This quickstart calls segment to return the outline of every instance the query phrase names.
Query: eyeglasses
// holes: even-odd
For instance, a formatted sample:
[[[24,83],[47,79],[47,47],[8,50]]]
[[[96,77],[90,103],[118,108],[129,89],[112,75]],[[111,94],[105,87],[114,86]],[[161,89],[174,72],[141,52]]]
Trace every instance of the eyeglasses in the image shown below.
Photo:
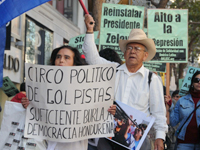
[[[195,83],[199,83],[200,79],[200,78],[194,78],[193,82]]]
[[[126,50],[132,51],[134,49],[136,53],[139,53],[141,51],[147,51],[141,48],[142,47],[137,46],[131,47],[133,46],[129,46],[125,48],[127,49]]]

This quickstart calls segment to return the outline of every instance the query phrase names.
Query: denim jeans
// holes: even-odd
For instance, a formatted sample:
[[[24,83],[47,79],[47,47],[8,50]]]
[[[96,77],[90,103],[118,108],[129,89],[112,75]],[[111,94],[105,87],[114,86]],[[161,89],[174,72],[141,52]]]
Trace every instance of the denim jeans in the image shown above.
[[[187,143],[189,144],[185,143],[179,143],[177,146],[177,150],[200,150],[200,144],[191,144]]]

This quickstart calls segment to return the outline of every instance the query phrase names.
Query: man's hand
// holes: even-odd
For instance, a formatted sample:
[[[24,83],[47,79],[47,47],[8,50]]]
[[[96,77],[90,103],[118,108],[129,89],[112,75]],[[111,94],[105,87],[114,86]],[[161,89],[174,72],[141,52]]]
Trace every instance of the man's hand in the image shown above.
[[[156,139],[154,145],[154,150],[163,150],[164,149],[163,140],[164,139]]]
[[[114,116],[116,112],[116,105],[114,105],[110,106],[110,108],[108,109],[108,113],[109,112]]]
[[[92,16],[88,14],[86,14],[85,17],[85,23],[87,30],[87,32],[91,32],[92,34],[93,30],[94,27],[95,23],[95,22]],[[91,24],[92,23],[94,24]]]
[[[26,109],[30,103],[27,97],[23,97],[21,100],[22,106]]]
[[[165,95],[164,97],[165,103],[167,103],[171,100],[171,96],[169,95]]]

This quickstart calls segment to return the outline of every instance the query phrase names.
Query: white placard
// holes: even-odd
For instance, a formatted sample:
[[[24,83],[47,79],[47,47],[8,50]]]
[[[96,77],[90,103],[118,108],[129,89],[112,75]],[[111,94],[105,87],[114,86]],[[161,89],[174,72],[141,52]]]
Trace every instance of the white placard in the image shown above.
[[[3,119],[2,121],[0,133],[0,150],[44,150],[46,149],[46,145],[41,141],[37,141],[33,139],[29,139],[24,137],[24,126],[25,122],[26,110],[22,107],[21,103],[6,101],[4,109]]]
[[[27,109],[25,132],[25,137],[31,138],[44,139],[60,142],[72,142],[90,138],[100,137],[113,136],[114,125],[113,124],[113,116],[106,110],[113,104],[114,96],[114,90],[116,66],[112,64],[101,65],[75,66],[71,67],[57,66],[50,66],[27,64],[25,65],[26,83],[26,92],[27,96],[30,101],[30,104]]]

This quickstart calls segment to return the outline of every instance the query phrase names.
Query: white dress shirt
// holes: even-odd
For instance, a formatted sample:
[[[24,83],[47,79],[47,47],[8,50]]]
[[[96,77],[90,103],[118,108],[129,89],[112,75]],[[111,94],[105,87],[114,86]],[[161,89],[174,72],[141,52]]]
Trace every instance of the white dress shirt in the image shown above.
[[[48,141],[48,145],[47,150],[87,150],[88,148],[88,140],[83,140],[75,142],[64,143],[58,142]]]
[[[116,74],[115,91],[115,99],[121,101],[126,104],[147,114],[148,115],[152,115],[156,118],[155,120],[154,127],[156,131],[156,139],[158,138],[165,139],[165,135],[168,129],[168,127],[166,121],[166,111],[164,103],[163,87],[160,81],[157,76],[153,74],[151,79],[150,88],[149,87],[148,80],[149,70],[142,66],[138,71],[134,73],[130,73],[127,68],[125,63],[116,69],[118,69],[118,70]],[[117,67],[120,64],[113,62],[111,62],[99,56],[94,40],[94,35],[92,34],[86,34],[86,35],[84,39],[83,50],[86,60],[87,63],[91,65],[98,64],[115,63]]]

